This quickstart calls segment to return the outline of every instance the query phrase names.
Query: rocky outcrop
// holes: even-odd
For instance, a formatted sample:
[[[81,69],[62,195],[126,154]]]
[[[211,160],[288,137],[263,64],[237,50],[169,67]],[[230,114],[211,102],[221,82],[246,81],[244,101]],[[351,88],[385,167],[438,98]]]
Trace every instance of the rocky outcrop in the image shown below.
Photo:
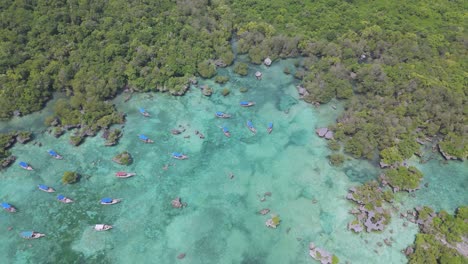
[[[320,128],[316,129],[316,132],[319,137],[323,137],[328,140],[332,139],[334,138],[334,134],[333,131],[332,131],[327,128]]]
[[[259,81],[262,77],[262,73],[259,71],[258,70],[255,74],[255,76]]]
[[[330,264],[332,263],[333,255],[327,251],[321,248],[316,247],[314,243],[311,242],[309,245],[309,255],[313,258],[319,261],[320,261],[321,264]]]
[[[438,146],[439,151],[443,157],[447,160],[457,160],[458,158],[454,156],[449,155],[448,153],[444,152],[441,146],[440,145],[439,143]]]
[[[356,197],[362,197],[355,188],[351,188],[348,193],[346,197],[349,200],[351,200],[359,204],[359,206],[352,210],[352,214],[354,214],[356,218],[354,221],[348,224],[348,229],[358,233],[363,231],[364,229],[368,232],[377,231],[383,231],[389,219],[388,220],[385,216],[390,214],[380,206],[376,206],[379,203],[373,202],[364,201]],[[376,192],[381,192],[380,187]]]
[[[16,139],[19,143],[24,144],[28,142],[32,139],[32,133],[30,132],[18,132],[16,138]]]
[[[213,92],[213,89],[205,85],[201,87],[202,91],[202,94],[206,96],[211,96]]]
[[[309,93],[305,88],[300,85],[296,86],[296,88],[300,97],[301,98],[305,97],[309,95]]]
[[[276,229],[278,225],[279,225],[281,220],[280,219],[278,215],[271,215],[271,218],[266,221],[265,224],[267,227]]]
[[[8,167],[9,166],[13,163],[15,162],[16,158],[16,156],[12,156],[14,155],[10,156],[6,158],[1,161],[1,167],[4,168]]]

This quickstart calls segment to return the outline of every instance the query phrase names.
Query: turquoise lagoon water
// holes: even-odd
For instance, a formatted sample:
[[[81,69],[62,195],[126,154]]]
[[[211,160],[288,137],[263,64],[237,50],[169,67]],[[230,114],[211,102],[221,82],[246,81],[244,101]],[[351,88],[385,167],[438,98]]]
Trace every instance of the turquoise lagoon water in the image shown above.
[[[333,110],[328,104],[316,109],[298,99],[293,78],[281,72],[286,65],[292,66],[293,61],[283,61],[268,68],[261,66],[251,69],[249,76],[241,78],[226,70],[222,74],[232,77],[227,84],[220,86],[209,80],[200,82],[215,88],[215,95],[204,97],[195,86],[183,98],[159,94],[137,94],[126,104],[120,96],[115,101],[119,110],[127,114],[127,121],[123,128],[124,134],[117,146],[106,148],[100,135],[88,139],[78,148],[68,144],[68,134],[57,139],[45,132],[43,120],[51,112],[50,105],[41,112],[0,124],[0,130],[25,129],[35,132],[35,141],[43,143],[41,147],[31,144],[15,146],[11,151],[21,160],[28,162],[36,169],[32,172],[24,171],[16,164],[0,172],[0,198],[20,208],[17,214],[0,213],[0,254],[7,263],[285,263],[315,263],[308,254],[309,241],[336,254],[343,263],[405,263],[406,259],[400,251],[413,242],[417,227],[411,224],[406,228],[396,214],[388,228],[381,234],[354,234],[345,227],[353,218],[348,212],[353,205],[344,198],[349,188],[376,177],[379,172],[371,163],[349,159],[340,169],[330,166],[326,157],[329,153],[325,141],[315,135],[315,128],[333,123],[341,109]],[[437,209],[454,210],[458,205],[467,204],[467,163],[451,162],[445,166],[437,157],[424,165],[418,165],[425,174],[429,187],[416,192],[416,198],[404,194],[398,195],[396,204],[403,209],[423,204],[432,204]],[[54,187],[58,192],[76,200],[72,205],[56,202],[55,195],[38,191],[36,185],[41,183]],[[60,178],[65,170],[75,170],[83,176],[78,184],[61,186]],[[112,156],[127,149],[134,157],[134,163],[128,167],[111,162]],[[265,222],[270,216],[256,213],[266,207],[283,220],[277,229],[266,228]],[[33,230],[48,234],[45,238],[30,241],[21,239],[17,233],[24,230]],[[98,201],[103,197],[123,198],[123,203],[111,206],[101,206]],[[138,175],[128,179],[117,179],[113,174],[119,170],[134,171]],[[98,223],[112,224],[115,228],[107,232],[93,232],[92,226]],[[182,209],[171,208],[171,200],[179,196],[188,206]],[[60,161],[50,158],[45,151],[51,147],[66,158]],[[187,153],[189,160],[174,160],[169,155],[173,151]],[[220,120],[213,117],[216,110],[233,114],[231,119]],[[395,240],[392,247],[380,247],[376,244],[389,236]],[[250,118],[259,132],[254,136],[244,125]],[[138,134],[144,134],[153,139],[155,144],[144,144],[138,140]],[[238,107],[241,100],[254,100],[257,104],[250,108]],[[145,107],[153,116],[144,119],[138,112],[138,107]],[[220,129],[223,124],[232,132],[231,138],[226,138]],[[259,81],[252,76],[256,69],[263,71],[263,79]],[[274,122],[274,131],[269,136],[265,130],[268,122]],[[170,129],[186,129],[181,135],[171,135]],[[232,93],[224,98],[220,90],[226,86]],[[207,136],[202,140],[195,135],[195,129]],[[249,87],[249,92],[239,93],[239,87]],[[185,259],[177,260],[179,253],[186,253]],[[272,192],[263,202],[264,192]],[[230,171],[236,176],[229,179]]]

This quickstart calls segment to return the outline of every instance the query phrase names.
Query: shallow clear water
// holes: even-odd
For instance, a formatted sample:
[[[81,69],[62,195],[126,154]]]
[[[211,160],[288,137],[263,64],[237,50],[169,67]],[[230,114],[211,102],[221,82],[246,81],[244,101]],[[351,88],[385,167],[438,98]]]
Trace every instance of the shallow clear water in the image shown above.
[[[11,151],[21,160],[28,162],[36,169],[32,172],[24,171],[16,164],[0,172],[0,199],[19,207],[17,214],[0,213],[0,255],[10,263],[214,263],[314,263],[308,254],[309,241],[337,255],[343,263],[405,263],[406,259],[400,251],[413,242],[417,227],[411,224],[404,228],[402,220],[395,216],[390,226],[381,234],[353,234],[345,228],[352,217],[348,212],[353,205],[344,198],[348,188],[376,177],[380,171],[366,161],[348,160],[341,169],[330,166],[326,157],[329,153],[325,141],[315,135],[315,128],[333,123],[340,110],[334,110],[327,104],[316,110],[298,99],[292,77],[283,74],[282,69],[294,61],[284,61],[269,67],[252,68],[248,77],[241,78],[226,70],[222,73],[232,78],[227,84],[220,86],[209,80],[200,82],[216,89],[214,96],[206,97],[194,86],[185,97],[175,97],[159,94],[137,94],[126,104],[120,96],[116,101],[119,110],[127,113],[124,135],[116,147],[104,147],[101,136],[89,138],[78,148],[68,144],[68,134],[57,139],[44,132],[43,120],[51,112],[50,107],[39,113],[0,124],[0,131],[22,128],[36,132],[35,140],[42,143],[42,147],[31,144],[15,146]],[[444,166],[434,160],[418,167],[425,173],[429,187],[416,192],[416,199],[401,193],[397,202],[402,208],[425,204],[452,211],[458,206],[466,203],[467,163],[452,162]],[[270,217],[257,214],[264,207],[281,217],[282,222],[277,229],[266,228],[265,221]],[[134,163],[127,167],[111,162],[112,156],[127,149],[134,157]],[[60,180],[65,170],[74,170],[83,175],[78,184],[62,186]],[[25,229],[46,233],[48,237],[31,241],[21,239],[18,234]],[[123,198],[123,203],[111,206],[101,206],[98,201],[103,197]],[[128,179],[117,179],[113,174],[119,170],[134,171],[139,175]],[[92,226],[98,223],[112,224],[115,228],[107,232],[93,232]],[[37,190],[36,185],[41,183],[54,187],[58,191],[54,195]],[[54,199],[59,192],[75,200],[74,204],[61,204]],[[178,196],[189,205],[182,209],[171,208],[171,200]],[[64,156],[65,160],[53,160],[45,151],[52,148]],[[189,156],[189,160],[175,160],[170,157],[170,152],[182,152]],[[234,115],[231,119],[215,119],[215,111],[223,111]],[[380,247],[376,244],[391,236],[395,241],[392,247]],[[138,140],[138,134],[144,134],[154,140],[155,144],[144,144]],[[254,135],[247,129],[245,123],[250,118],[259,131]],[[241,100],[254,100],[257,104],[250,108],[238,107]],[[259,68],[264,74],[262,81],[255,80],[253,74]],[[152,116],[146,119],[137,112],[143,106]],[[231,138],[226,138],[220,129],[225,124],[231,132]],[[265,133],[268,122],[274,122],[273,134]],[[187,129],[180,135],[171,135],[170,129]],[[220,91],[226,86],[232,93],[224,98]],[[207,136],[203,141],[194,134],[195,129]],[[176,260],[179,253],[186,253],[185,260]],[[249,92],[239,93],[239,87],[249,87]],[[265,191],[273,193],[262,202]],[[230,171],[236,176],[229,179]]]

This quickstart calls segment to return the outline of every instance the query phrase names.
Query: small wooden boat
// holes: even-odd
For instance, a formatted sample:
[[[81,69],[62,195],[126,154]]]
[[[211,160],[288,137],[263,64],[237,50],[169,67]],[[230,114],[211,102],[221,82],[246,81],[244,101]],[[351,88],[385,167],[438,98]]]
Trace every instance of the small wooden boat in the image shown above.
[[[143,135],[139,135],[139,139],[144,142],[147,143],[153,143],[155,142],[147,137],[148,136]]]
[[[231,135],[229,131],[226,127],[223,126],[222,128],[223,132],[226,137],[230,137]]]
[[[257,132],[255,127],[254,127],[252,122],[249,120],[247,122],[247,126],[250,131],[255,134],[257,133],[255,132]]]
[[[273,123],[271,122],[269,123],[268,124],[267,131],[269,135],[272,131],[273,127]]]
[[[114,228],[110,225],[102,224],[96,224],[94,227],[95,230],[98,231],[104,231]]]
[[[188,159],[188,156],[185,155],[181,153],[175,152],[174,152],[171,154],[173,158],[181,160]]]
[[[16,212],[18,210],[15,207],[8,203],[4,202],[2,203],[1,204],[2,208],[6,211],[12,213]]]
[[[126,178],[131,177],[136,175],[136,173],[126,172],[116,172],[115,176],[119,178]]]
[[[105,197],[107,198],[102,198],[100,202],[103,205],[110,205],[119,203],[122,200],[120,199],[115,199],[109,198]]]
[[[19,166],[22,168],[26,170],[32,171],[33,169],[30,165],[25,162],[21,161],[20,163],[19,161]]]
[[[60,194],[60,195],[57,196],[57,200],[63,203],[71,203],[74,201],[72,200],[71,199]]]
[[[249,107],[255,105],[255,102],[251,101],[241,101],[240,104],[240,106],[245,107]]]
[[[215,116],[219,118],[223,118],[227,119],[225,118],[229,118],[232,116],[223,112],[217,112],[216,111]]]
[[[149,117],[151,115],[143,108],[139,108],[139,112],[145,117]]]
[[[25,231],[20,233],[21,237],[25,238],[26,239],[36,239],[42,237],[43,237],[46,235],[38,232],[32,231]]]
[[[41,185],[38,185],[39,190],[50,193],[54,192],[56,191],[52,188],[45,185],[39,184]]]
[[[59,160],[63,159],[63,157],[55,152],[54,150],[48,150],[48,152],[47,150],[48,154],[56,159],[61,159]]]

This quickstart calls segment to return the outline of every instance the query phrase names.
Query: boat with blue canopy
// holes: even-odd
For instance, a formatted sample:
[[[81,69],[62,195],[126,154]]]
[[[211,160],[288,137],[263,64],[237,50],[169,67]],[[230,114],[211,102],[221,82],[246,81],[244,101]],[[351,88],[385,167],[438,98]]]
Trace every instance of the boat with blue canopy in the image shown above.
[[[269,123],[268,124],[267,131],[269,135],[272,131],[273,127],[273,123],[271,122]]]
[[[38,232],[32,231],[25,231],[20,233],[20,236],[26,239],[36,239],[42,237],[43,237],[46,235]]]
[[[253,125],[253,124],[249,119],[246,124],[247,124],[248,129],[253,133],[256,134],[256,129]]]
[[[59,194],[57,197],[57,200],[63,203],[71,203],[74,201],[70,199],[71,198],[66,197],[63,195]]]
[[[229,118],[232,116],[223,112],[217,111],[215,114],[216,117],[221,118]]]
[[[151,115],[143,108],[139,108],[139,111],[143,116],[148,117]]]
[[[147,143],[153,143],[154,141],[150,139],[146,136],[142,134],[140,136],[139,134],[139,139],[144,142]]]
[[[107,197],[106,198],[102,198],[100,202],[103,205],[110,205],[118,203],[122,200],[120,199],[115,199]]]
[[[222,129],[223,132],[226,137],[230,137],[231,136],[230,132],[227,127],[223,126]]]
[[[46,192],[52,193],[50,192],[54,192],[56,191],[52,188],[42,184],[39,184],[38,186],[39,190]]]
[[[17,211],[17,209],[15,207],[8,203],[4,202],[2,202],[1,205],[4,210],[9,212],[12,213]]]
[[[241,101],[240,104],[240,106],[245,107],[249,107],[255,105],[255,102],[251,101]]]
[[[56,159],[62,159],[64,158],[53,150],[51,149],[47,151],[49,155],[55,158]]]
[[[19,165],[20,167],[26,170],[30,170],[29,171],[33,170],[32,166],[31,166],[25,162],[21,161],[20,160]]]
[[[181,153],[175,152],[173,152],[172,155],[173,158],[181,160],[185,159],[189,159],[187,158],[189,157]]]

